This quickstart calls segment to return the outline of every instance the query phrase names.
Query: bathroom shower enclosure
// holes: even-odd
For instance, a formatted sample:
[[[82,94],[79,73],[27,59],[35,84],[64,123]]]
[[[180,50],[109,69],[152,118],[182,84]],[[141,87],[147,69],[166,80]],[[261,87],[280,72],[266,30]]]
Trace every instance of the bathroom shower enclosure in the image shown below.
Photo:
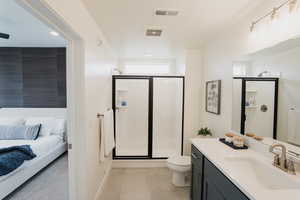
[[[249,133],[253,133],[259,136],[272,138],[275,139],[277,138],[277,122],[278,104],[278,100],[279,78],[265,77],[262,78],[258,77],[233,77],[233,105],[235,105],[233,111],[233,122],[232,126],[233,130],[238,131],[242,134]]]
[[[165,159],[171,156],[178,155],[182,155],[183,147],[183,128],[184,96],[184,76],[143,76],[115,75],[113,78],[113,104],[115,119],[115,131],[116,147],[113,153],[113,159]]]

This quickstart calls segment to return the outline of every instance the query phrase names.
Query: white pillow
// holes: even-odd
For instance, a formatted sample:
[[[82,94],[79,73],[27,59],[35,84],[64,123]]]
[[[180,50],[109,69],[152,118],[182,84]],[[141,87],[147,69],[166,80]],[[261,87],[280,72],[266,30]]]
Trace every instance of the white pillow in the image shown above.
[[[56,119],[54,118],[49,118],[38,117],[34,118],[27,118],[25,124],[26,125],[34,125],[41,124],[40,136],[48,136],[55,132],[55,130],[57,126]]]
[[[32,125],[41,124],[40,136],[58,135],[62,137],[63,137],[65,132],[66,132],[66,120],[64,119],[46,118],[41,117],[38,117],[34,118],[30,118],[26,119],[25,125]]]
[[[24,125],[25,120],[22,118],[0,118],[0,125]]]
[[[54,120],[56,121],[56,127],[52,133],[52,134],[62,136],[60,137],[64,137],[64,133],[66,132],[66,120],[64,119],[58,119]]]

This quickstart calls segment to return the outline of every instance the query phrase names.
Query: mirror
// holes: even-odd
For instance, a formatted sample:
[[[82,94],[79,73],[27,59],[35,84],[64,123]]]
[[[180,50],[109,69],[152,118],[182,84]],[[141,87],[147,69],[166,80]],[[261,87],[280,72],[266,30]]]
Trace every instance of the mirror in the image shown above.
[[[265,140],[274,139],[295,145],[300,146],[300,56],[300,39],[292,39],[278,45],[244,57],[239,61],[233,63],[233,91],[232,130],[243,134],[250,133],[260,136]]]

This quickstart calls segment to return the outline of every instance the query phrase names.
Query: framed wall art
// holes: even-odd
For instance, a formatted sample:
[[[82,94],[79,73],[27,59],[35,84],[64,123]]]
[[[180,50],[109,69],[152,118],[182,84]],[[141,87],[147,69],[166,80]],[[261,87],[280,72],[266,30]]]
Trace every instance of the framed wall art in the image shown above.
[[[220,114],[221,100],[221,80],[216,80],[214,81],[207,81],[206,84],[206,112],[207,112],[219,115]]]

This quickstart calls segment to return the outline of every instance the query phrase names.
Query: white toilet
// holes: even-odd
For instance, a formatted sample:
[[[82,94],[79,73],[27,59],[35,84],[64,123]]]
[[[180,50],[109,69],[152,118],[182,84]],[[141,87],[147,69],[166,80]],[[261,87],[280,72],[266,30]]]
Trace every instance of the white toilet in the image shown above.
[[[172,156],[174,157],[170,157],[167,161],[167,165],[170,170],[172,170],[172,182],[175,186],[179,187],[183,187],[190,186],[190,180],[191,162],[191,158],[188,156]]]

